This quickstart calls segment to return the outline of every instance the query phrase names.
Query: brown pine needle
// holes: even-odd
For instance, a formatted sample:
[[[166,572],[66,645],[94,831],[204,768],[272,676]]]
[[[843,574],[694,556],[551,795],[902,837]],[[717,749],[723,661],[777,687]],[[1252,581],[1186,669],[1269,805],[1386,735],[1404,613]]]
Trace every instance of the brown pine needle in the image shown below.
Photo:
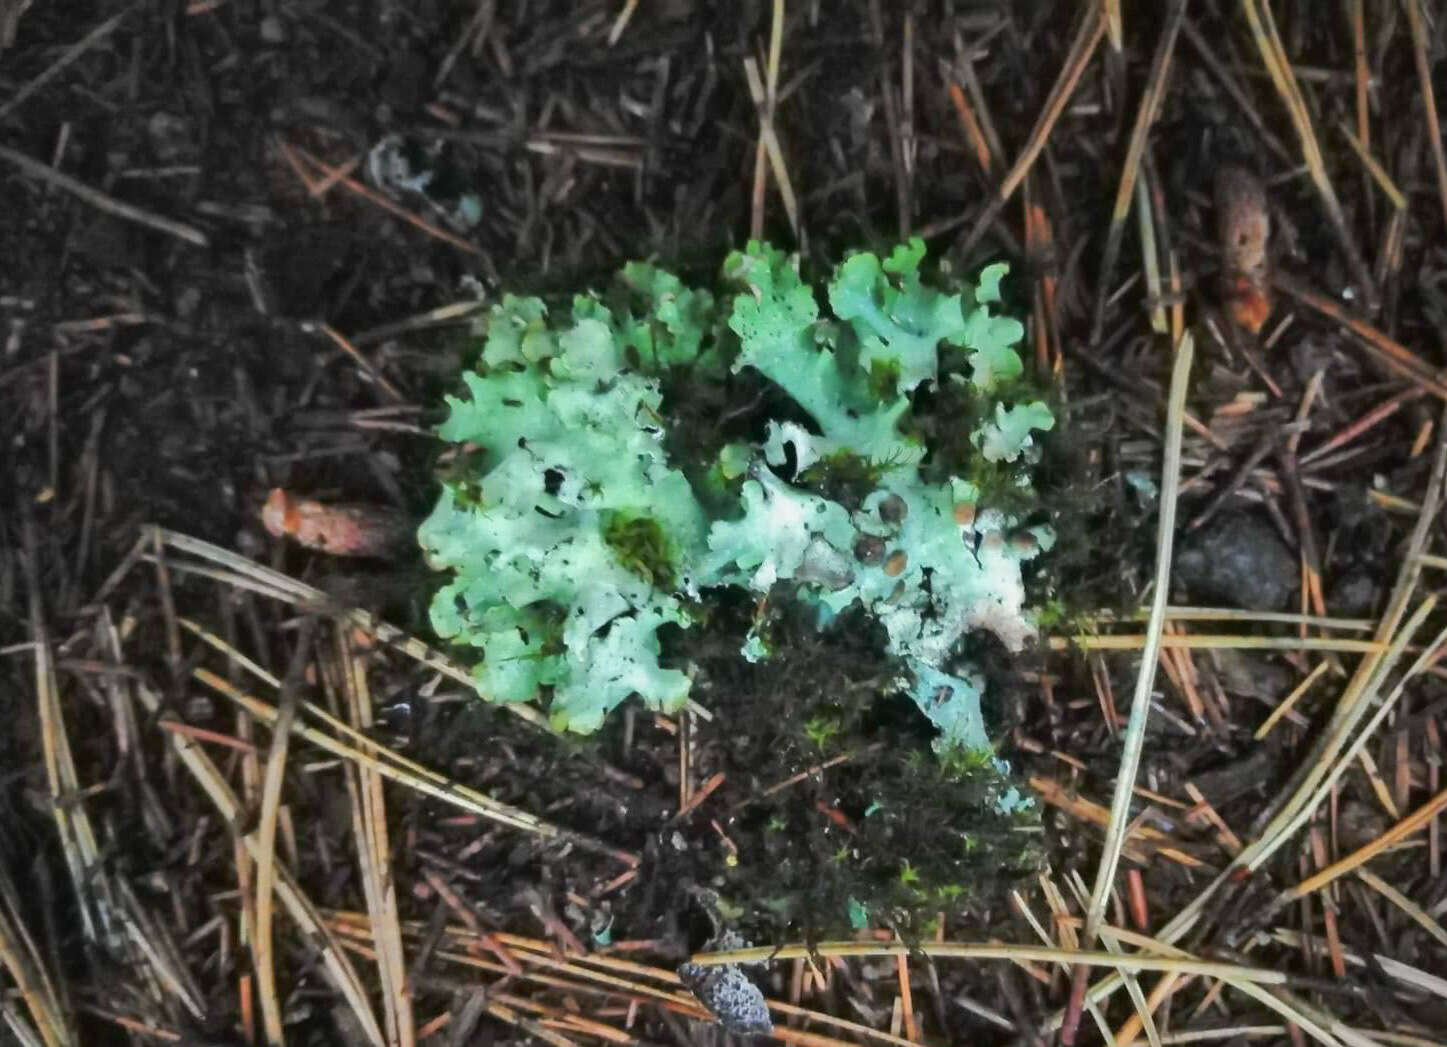
[[[1094,3],[1089,3],[1066,60],[1024,147],[989,203],[978,217],[970,231],[950,253],[960,257],[966,256],[995,220],[1028,174],[1065,109],[1106,30],[1106,20],[1100,7]]]
[[[1254,734],[1256,740],[1261,740],[1274,728],[1277,723],[1293,709],[1297,701],[1306,694],[1311,687],[1330,667],[1330,661],[1322,661],[1275,708]]]
[[[303,331],[311,332],[315,331],[324,335],[353,360],[371,382],[384,392],[393,403],[401,403],[405,401],[403,394],[386,378],[378,371],[367,357],[350,341],[325,322],[315,324],[308,323],[301,325]]]
[[[1345,874],[1353,871],[1381,853],[1422,829],[1437,812],[1447,809],[1447,789],[1444,789],[1421,807],[1380,836],[1279,895],[1275,904],[1283,905],[1299,899],[1325,886]]]
[[[1141,163],[1151,128],[1155,122],[1165,95],[1172,61],[1186,9],[1185,0],[1172,0],[1152,61],[1149,77],[1136,115],[1109,223],[1104,251],[1097,279],[1099,284],[1091,340],[1092,344],[1100,342],[1111,278],[1119,252],[1127,218],[1141,171]],[[1143,215],[1148,215],[1149,205],[1143,201],[1140,206]],[[1146,256],[1153,262],[1155,257],[1153,251]]]
[[[1363,296],[1373,309],[1379,298],[1375,282],[1348,228],[1339,200],[1329,177],[1306,103],[1298,85],[1294,71],[1280,39],[1269,3],[1262,2],[1258,8],[1258,0],[1241,0],[1241,5],[1269,75],[1282,98],[1297,134],[1305,164],[1325,210],[1328,220],[1347,256],[1348,262]]]

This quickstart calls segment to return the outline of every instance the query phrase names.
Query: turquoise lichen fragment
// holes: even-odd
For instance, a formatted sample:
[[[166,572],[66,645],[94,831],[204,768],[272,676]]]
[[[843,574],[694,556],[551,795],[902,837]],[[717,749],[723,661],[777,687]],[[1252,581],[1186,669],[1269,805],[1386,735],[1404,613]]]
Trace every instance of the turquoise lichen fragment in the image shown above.
[[[1006,263],[996,263],[983,270],[975,290],[976,306],[965,321],[963,343],[969,351],[968,360],[971,370],[970,382],[979,393],[989,394],[1023,374],[1023,363],[1016,348],[1025,335],[1023,325],[1013,317],[992,315],[989,305],[1000,301],[1000,282],[1010,269]]]
[[[618,316],[617,330],[621,345],[634,348],[638,358],[637,367],[646,373],[655,374],[677,367],[691,367],[701,374],[722,375],[722,365],[712,341],[717,313],[715,299],[709,291],[689,289],[674,275],[647,263],[630,262],[622,270],[620,282],[642,308],[636,315],[631,310]]]
[[[966,332],[960,294],[947,295],[922,284],[918,269],[926,251],[922,239],[914,238],[906,245],[899,245],[883,264],[874,253],[854,254],[838,267],[829,290],[829,302],[836,316],[850,325],[859,341],[859,366],[868,372],[880,367],[895,376],[900,389],[906,392],[937,377],[940,343],[960,344]]]
[[[708,537],[709,553],[702,576],[707,584],[735,584],[766,593],[777,581],[791,579],[847,584],[852,573],[841,549],[847,549],[854,533],[846,509],[837,503],[786,484],[767,469],[760,468],[744,483],[741,493],[743,513],[739,519],[714,522]]]
[[[655,708],[675,709],[688,697],[688,675],[660,664],[659,628],[682,625],[711,588],[740,586],[762,594],[787,584],[824,626],[844,609],[858,606],[883,625],[906,690],[939,731],[942,750],[988,752],[976,675],[956,662],[960,641],[970,630],[986,629],[1017,650],[1034,630],[1025,606],[1020,563],[1054,538],[1046,527],[1032,528],[1038,542],[1006,541],[1020,521],[980,503],[981,490],[934,464],[926,470],[922,439],[902,430],[913,390],[942,376],[969,395],[987,420],[971,436],[980,456],[991,463],[1015,463],[1053,418],[1044,402],[998,403],[1002,388],[1021,375],[1019,322],[990,314],[1007,267],[989,266],[972,289],[950,294],[928,287],[919,276],[925,247],[916,239],[886,257],[856,253],[839,266],[827,291],[827,310],[785,253],[754,242],[724,264],[731,295],[719,300],[648,264],[629,264],[606,296],[579,295],[566,315],[552,318],[538,299],[508,297],[492,311],[479,370],[464,374],[465,395],[453,399],[439,434],[465,449],[463,461],[419,535],[431,563],[454,574],[431,606],[438,635],[483,651],[475,673],[481,692],[498,702],[543,699],[556,726],[588,732],[633,693]],[[794,401],[803,413],[763,420],[759,442],[724,444],[690,480],[667,460],[663,438],[671,416],[661,390],[691,368],[692,379],[723,380],[726,366],[756,371]],[[740,653],[751,661],[769,656],[768,638],[756,627]],[[734,359],[721,359],[727,326],[738,338]],[[1002,473],[1025,485],[1025,463]]]
[[[570,325],[550,329],[543,305],[535,299],[507,299],[493,311],[482,358],[485,371],[464,373],[467,397],[449,398],[450,414],[439,430],[443,438],[478,450],[488,469],[459,499],[460,483],[448,485],[418,534],[431,565],[455,573],[431,605],[434,628],[446,638],[483,648],[484,658],[475,675],[488,697],[500,701],[530,700],[551,689],[550,715],[556,725],[579,731],[594,730],[608,710],[635,692],[654,708],[675,709],[687,698],[687,676],[658,664],[657,628],[665,623],[688,624],[679,597],[693,582],[680,570],[676,590],[657,587],[653,575],[609,545],[607,527],[621,515],[649,521],[665,539],[669,561],[690,562],[705,541],[705,518],[685,477],[668,463],[662,442],[658,380],[628,370],[608,310],[591,297],[576,300]]]
[[[1032,443],[1032,430],[1047,431],[1054,427],[1054,417],[1048,406],[1039,400],[1007,407],[1002,403],[997,404],[993,419],[984,423],[974,435],[974,440],[984,458],[992,462],[1014,462]]]
[[[991,303],[997,303],[1001,301],[1000,283],[1009,271],[1009,263],[999,262],[987,266],[982,270],[974,292],[975,302],[980,305]]]
[[[992,752],[980,707],[983,683],[977,675],[962,676],[948,673],[917,659],[907,661],[912,677],[908,694],[941,733],[936,745],[941,749],[971,752]]]
[[[728,326],[740,337],[741,350],[732,368],[752,367],[786,391],[813,419],[823,434],[813,442],[811,454],[815,459],[843,449],[890,467],[916,464],[924,455],[920,442],[899,432],[899,422],[910,406],[906,397],[899,396],[881,405],[863,372],[847,368],[836,353],[817,339],[818,302],[781,251],[751,242],[745,252],[735,252],[725,266],[725,274],[745,288],[735,299]]]

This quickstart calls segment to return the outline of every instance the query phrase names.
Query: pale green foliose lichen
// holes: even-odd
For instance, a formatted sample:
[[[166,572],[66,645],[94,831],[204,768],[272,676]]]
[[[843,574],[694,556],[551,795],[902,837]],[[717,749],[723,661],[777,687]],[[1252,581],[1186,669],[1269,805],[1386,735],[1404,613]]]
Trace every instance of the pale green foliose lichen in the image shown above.
[[[1035,631],[1026,607],[1020,564],[1053,541],[1044,525],[1025,531],[963,478],[924,464],[929,449],[904,423],[921,385],[964,381],[980,405],[980,422],[970,441],[984,460],[1014,470],[1013,482],[1026,485],[1033,434],[1054,425],[1044,402],[1007,396],[1022,371],[1019,322],[992,314],[1005,266],[989,266],[974,287],[952,294],[928,287],[919,276],[924,246],[916,239],[882,260],[869,253],[854,254],[837,269],[826,295],[831,317],[784,253],[756,243],[730,256],[723,269],[729,293],[717,299],[647,265],[629,265],[621,276],[627,302],[580,295],[567,318],[550,318],[540,300],[507,298],[489,316],[485,349],[439,434],[472,454],[474,473],[450,479],[419,537],[432,565],[453,573],[431,606],[434,627],[443,637],[483,649],[476,673],[479,691],[492,701],[546,700],[555,724],[578,732],[595,730],[608,711],[635,693],[654,709],[674,710],[688,698],[688,675],[659,664],[658,628],[667,623],[685,627],[710,590],[736,585],[763,595],[785,585],[826,619],[858,604],[883,625],[905,689],[939,730],[942,748],[988,751],[978,675],[956,662],[961,640],[972,630],[988,630],[1014,651]],[[721,380],[727,368],[755,370],[788,395],[810,421],[768,419],[758,444],[728,443],[706,473],[734,500],[724,511],[700,495],[663,447],[672,414],[662,395],[664,377],[686,368],[699,380]],[[810,466],[848,460],[873,487],[849,507],[809,484]],[[740,654],[752,661],[768,658],[769,644],[751,631]]]

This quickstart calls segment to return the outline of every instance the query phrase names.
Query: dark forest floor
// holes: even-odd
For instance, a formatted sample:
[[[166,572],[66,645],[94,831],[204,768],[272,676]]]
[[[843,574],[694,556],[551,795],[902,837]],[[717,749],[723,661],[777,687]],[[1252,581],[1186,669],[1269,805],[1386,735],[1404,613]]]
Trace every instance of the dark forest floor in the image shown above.
[[[602,285],[627,260],[645,258],[704,282],[751,234],[797,250],[808,273],[918,234],[960,273],[1008,260],[1007,305],[1027,322],[1030,363],[1060,405],[1047,456],[1061,498],[1062,541],[1044,571],[1065,612],[1036,653],[1003,671],[998,746],[1042,803],[1040,872],[980,891],[904,957],[889,954],[890,930],[863,933],[877,955],[782,958],[759,970],[779,1039],[795,1043],[1242,1042],[1430,1047],[1447,1043],[1447,886],[1441,739],[1447,720],[1441,597],[1447,553],[1441,503],[1447,391],[1447,170],[1440,129],[1447,8],[1419,1],[1114,3],[618,0],[134,0],[0,0],[0,167],[0,716],[0,1044],[264,1043],[273,1009],[289,1044],[726,1043],[672,971],[701,942],[687,887],[735,845],[718,821],[755,781],[708,782],[733,725],[631,712],[590,743],[561,739],[474,699],[447,663],[394,645],[378,617],[423,638],[429,581],[414,553],[378,563],[332,559],[267,535],[259,511],[271,489],[422,517],[436,496],[432,427],[473,339],[470,323],[506,290],[556,296]],[[1163,469],[1179,466],[1175,570],[1133,806],[1111,817],[1155,573]],[[1102,944],[1150,957],[1139,977],[1081,1017],[1082,989],[1110,972],[1024,947],[1079,948],[1098,864],[1127,830]],[[868,680],[881,669],[844,642],[801,639],[788,664],[799,680]],[[1167,412],[1168,387],[1183,336],[1195,344],[1183,422]],[[331,705],[332,722],[303,711],[280,748],[269,726],[299,692]],[[388,160],[434,171],[424,194],[377,175]],[[1264,185],[1264,211],[1220,189],[1231,167]],[[820,805],[840,771],[813,769],[788,795]],[[1271,239],[1256,257],[1232,235],[1265,215]],[[1000,943],[1007,959],[949,958],[958,943]],[[1163,451],[1183,423],[1179,462]]]

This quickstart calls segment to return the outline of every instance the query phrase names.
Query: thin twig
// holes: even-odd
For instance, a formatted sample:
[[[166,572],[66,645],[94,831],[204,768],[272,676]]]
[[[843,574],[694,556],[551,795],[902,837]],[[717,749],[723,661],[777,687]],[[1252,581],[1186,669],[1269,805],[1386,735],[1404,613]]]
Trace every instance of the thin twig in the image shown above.
[[[27,174],[83,200],[98,210],[177,238],[200,247],[209,247],[212,240],[201,230],[117,199],[87,185],[83,182],[6,145],[0,145],[0,160],[8,160]]]
[[[139,4],[133,3],[115,15],[101,23],[74,44],[69,47],[47,68],[17,91],[4,105],[0,105],[0,121],[2,121],[37,91],[46,85],[90,49],[113,32]]]

